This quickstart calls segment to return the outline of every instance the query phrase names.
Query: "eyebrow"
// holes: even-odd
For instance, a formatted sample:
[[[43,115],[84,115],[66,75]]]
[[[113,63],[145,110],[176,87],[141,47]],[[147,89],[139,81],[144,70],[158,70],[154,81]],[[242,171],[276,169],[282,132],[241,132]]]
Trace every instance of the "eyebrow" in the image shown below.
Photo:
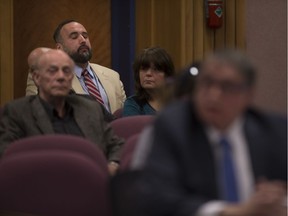
[[[77,34],[84,34],[88,36],[88,32],[84,31],[80,32],[74,31],[70,33],[69,32],[69,36]]]

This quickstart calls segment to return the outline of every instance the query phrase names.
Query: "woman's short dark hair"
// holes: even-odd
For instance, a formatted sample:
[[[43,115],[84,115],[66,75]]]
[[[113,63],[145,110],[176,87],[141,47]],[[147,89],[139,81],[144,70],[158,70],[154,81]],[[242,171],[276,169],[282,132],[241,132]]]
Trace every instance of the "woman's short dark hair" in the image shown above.
[[[165,75],[165,78],[174,76],[175,74],[175,70],[173,62],[170,56],[165,49],[158,47],[152,47],[142,50],[142,51],[136,58],[134,62],[133,67],[135,83],[135,93],[139,98],[140,99],[144,99],[148,100],[150,97],[140,83],[140,77],[139,75],[140,69],[144,69],[144,70],[149,68],[153,65],[154,66],[156,70],[163,71]]]

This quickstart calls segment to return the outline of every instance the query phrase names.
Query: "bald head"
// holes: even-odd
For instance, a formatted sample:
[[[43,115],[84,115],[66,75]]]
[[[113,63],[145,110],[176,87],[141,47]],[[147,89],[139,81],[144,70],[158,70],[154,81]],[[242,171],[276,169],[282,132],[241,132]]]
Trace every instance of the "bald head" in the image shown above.
[[[29,67],[31,73],[35,70],[37,61],[40,56],[44,53],[52,49],[44,47],[38,47],[31,51],[27,59],[27,60]]]
[[[40,70],[44,67],[46,66],[46,64],[50,65],[57,60],[62,59],[63,63],[66,63],[67,66],[71,67],[72,71],[74,68],[74,63],[73,61],[67,53],[61,50],[57,49],[50,49],[44,52],[36,58],[35,65],[35,69]]]
[[[74,63],[72,59],[68,55],[68,54],[61,50],[51,49],[46,52],[40,55],[37,59],[35,70],[33,74],[33,78],[35,83],[38,88],[39,95],[43,100],[48,101],[54,100],[56,98],[62,98],[68,95],[72,87],[72,80],[74,76]]]

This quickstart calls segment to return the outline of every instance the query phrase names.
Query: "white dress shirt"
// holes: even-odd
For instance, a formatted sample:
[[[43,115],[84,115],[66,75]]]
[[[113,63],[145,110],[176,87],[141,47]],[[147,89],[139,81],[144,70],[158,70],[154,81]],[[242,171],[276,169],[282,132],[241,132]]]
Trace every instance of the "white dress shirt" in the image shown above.
[[[213,148],[217,165],[221,156],[219,141],[221,137],[225,136],[229,141],[231,145],[233,153],[234,165],[235,166],[240,202],[246,201],[250,197],[253,192],[254,188],[254,184],[252,168],[250,159],[249,155],[249,151],[243,128],[244,122],[242,118],[237,118],[232,124],[224,133],[216,129],[211,127],[207,127],[206,132],[209,140]],[[216,201],[211,201],[202,206],[197,213],[197,216],[217,216],[224,207],[226,202],[219,200],[214,200]]]

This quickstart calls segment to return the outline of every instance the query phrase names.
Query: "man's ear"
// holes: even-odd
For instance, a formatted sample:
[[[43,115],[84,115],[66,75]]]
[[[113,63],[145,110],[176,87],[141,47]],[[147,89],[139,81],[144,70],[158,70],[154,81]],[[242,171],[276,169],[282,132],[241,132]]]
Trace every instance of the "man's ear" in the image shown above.
[[[56,43],[56,49],[61,49],[62,51],[62,45],[60,43]]]
[[[38,70],[34,70],[32,73],[32,78],[36,86],[39,87],[39,71]]]

